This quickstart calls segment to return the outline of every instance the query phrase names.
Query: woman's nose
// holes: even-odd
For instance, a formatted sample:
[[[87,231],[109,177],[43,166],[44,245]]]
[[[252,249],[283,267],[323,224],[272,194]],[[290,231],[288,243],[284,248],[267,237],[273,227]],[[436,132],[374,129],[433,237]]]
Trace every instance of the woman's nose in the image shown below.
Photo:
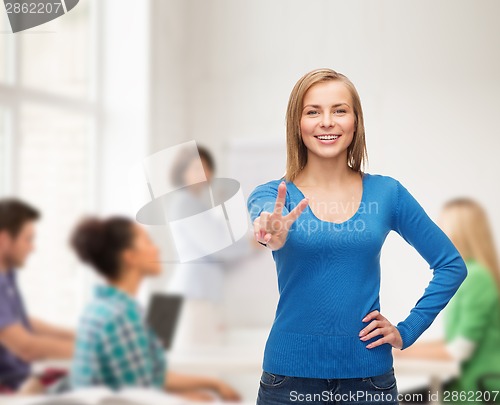
[[[334,125],[334,122],[331,117],[330,114],[323,114],[323,116],[321,122],[321,126],[326,128],[330,127]]]

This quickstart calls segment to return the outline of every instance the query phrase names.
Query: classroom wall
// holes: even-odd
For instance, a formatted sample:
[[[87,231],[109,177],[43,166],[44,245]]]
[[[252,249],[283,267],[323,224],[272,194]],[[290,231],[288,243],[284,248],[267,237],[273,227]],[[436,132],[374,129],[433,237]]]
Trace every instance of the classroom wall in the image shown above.
[[[284,170],[285,148],[275,148],[272,156],[265,146],[285,141],[284,117],[289,94],[294,84],[304,73],[319,67],[329,67],[347,75],[358,88],[364,108],[369,164],[367,171],[390,175],[400,180],[435,219],[443,202],[450,197],[465,195],[476,197],[487,208],[497,235],[500,224],[499,198],[496,178],[500,165],[497,155],[500,145],[497,126],[500,86],[497,73],[500,69],[500,27],[496,22],[500,4],[494,1],[476,3],[459,0],[406,2],[394,1],[298,1],[294,0],[216,1],[179,0],[166,3],[153,2],[152,27],[166,36],[156,41],[152,62],[154,66],[152,97],[158,104],[151,113],[152,151],[191,139],[212,148],[219,164],[219,176],[238,176],[237,170],[246,164],[255,184],[281,176]],[[382,254],[382,312],[395,324],[406,317],[431,278],[432,272],[417,252],[396,234],[390,233]],[[267,299],[262,312],[262,324],[267,325],[276,299],[274,286],[265,297],[258,295],[260,278],[264,274],[269,283],[275,282],[272,259],[263,266],[246,266],[241,275],[242,285],[232,279],[232,289],[255,290],[259,300]],[[236,168],[229,152],[239,142],[258,142],[263,151],[254,151]],[[441,332],[439,320],[426,333],[433,336]],[[258,162],[260,153],[267,153],[270,166]],[[246,181],[245,195],[251,191],[250,181]],[[172,25],[172,12],[181,17]],[[252,300],[247,292],[245,300]]]

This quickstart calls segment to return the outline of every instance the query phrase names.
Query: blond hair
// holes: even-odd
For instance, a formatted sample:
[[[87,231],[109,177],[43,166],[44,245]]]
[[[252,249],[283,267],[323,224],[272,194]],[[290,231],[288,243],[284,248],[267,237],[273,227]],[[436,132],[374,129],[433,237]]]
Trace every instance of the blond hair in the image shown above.
[[[444,205],[443,212],[446,212],[449,222],[449,236],[452,241],[464,260],[473,259],[481,264],[490,271],[497,285],[498,290],[500,293],[500,271],[498,259],[493,237],[486,212],[478,202],[468,197],[459,197],[448,201]]]
[[[293,181],[307,163],[307,149],[302,140],[300,127],[303,105],[303,99],[308,90],[315,84],[335,80],[342,82],[348,89],[352,99],[355,118],[355,129],[353,139],[347,150],[347,164],[355,171],[360,172],[362,168],[364,171],[365,161],[368,159],[365,140],[365,133],[362,108],[360,98],[354,85],[346,76],[331,69],[325,68],[321,68],[312,71],[304,75],[295,85],[290,95],[286,115],[287,159],[285,177],[286,181]]]

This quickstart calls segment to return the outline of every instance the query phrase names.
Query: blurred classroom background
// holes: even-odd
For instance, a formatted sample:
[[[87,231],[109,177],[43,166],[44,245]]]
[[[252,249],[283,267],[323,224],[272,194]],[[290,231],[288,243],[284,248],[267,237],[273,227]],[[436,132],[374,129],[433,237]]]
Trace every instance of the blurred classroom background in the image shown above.
[[[22,291],[29,311],[43,319],[73,328],[96,280],[68,248],[68,233],[83,213],[136,215],[129,198],[128,170],[134,163],[160,150],[192,140],[211,149],[217,165],[216,177],[238,179],[246,198],[256,185],[282,176],[285,169],[285,112],[291,88],[303,74],[318,67],[329,67],[347,75],[358,88],[364,112],[369,161],[368,172],[393,176],[405,184],[434,220],[445,200],[463,194],[478,199],[488,212],[494,232],[500,227],[498,179],[500,142],[497,116],[500,105],[500,26],[497,21],[500,4],[493,0],[478,3],[460,0],[404,2],[393,0],[342,2],[338,1],[144,0],[82,0],[70,13],[40,27],[15,34],[10,33],[7,16],[0,12],[0,196],[19,196],[42,210],[43,217],[37,228],[36,251],[20,274]],[[274,263],[269,250],[256,250],[225,273],[223,301],[226,344],[236,348],[232,360],[215,371],[239,388],[249,400],[256,396],[263,345],[272,323],[278,295]],[[381,312],[394,324],[404,319],[422,294],[433,274],[419,254],[393,231],[382,250]],[[165,269],[160,279],[148,284],[144,295],[167,289],[174,268],[168,248],[162,251]],[[195,358],[172,357],[185,370],[211,371]],[[439,338],[444,333],[440,315],[421,339]],[[165,228],[147,227],[158,242],[163,244]],[[419,374],[401,383],[410,387],[428,378]]]

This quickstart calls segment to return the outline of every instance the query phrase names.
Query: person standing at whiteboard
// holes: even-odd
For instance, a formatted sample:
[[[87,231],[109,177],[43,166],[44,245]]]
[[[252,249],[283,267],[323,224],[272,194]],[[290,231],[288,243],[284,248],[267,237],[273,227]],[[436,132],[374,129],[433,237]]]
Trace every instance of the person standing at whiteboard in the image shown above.
[[[359,404],[385,403],[398,404],[398,391],[393,365],[392,348],[403,350],[412,345],[431,324],[455,293],[467,275],[466,265],[450,239],[429,217],[418,202],[401,182],[391,176],[365,172],[363,167],[367,158],[362,108],[359,96],[352,82],[343,74],[327,68],[310,71],[298,81],[291,92],[286,115],[287,145],[287,162],[285,176],[257,186],[248,197],[247,206],[253,223],[255,239],[271,250],[277,269],[279,291],[280,295],[274,322],[266,343],[257,401],[257,405],[286,404],[306,399],[309,404],[318,404],[354,401]],[[392,229],[418,251],[435,273],[427,288],[406,319],[394,325],[382,315],[379,301],[381,249],[387,235]]]
[[[201,229],[185,227],[182,233],[176,233],[176,243],[187,248],[192,256],[198,259],[176,264],[173,274],[167,286],[167,292],[183,295],[184,299],[178,326],[175,333],[174,344],[175,348],[220,344],[224,343],[226,328],[223,305],[225,276],[230,267],[237,268],[234,262],[251,252],[250,240],[244,238],[221,250],[210,254],[206,253],[206,246],[202,245],[197,237]],[[211,152],[203,146],[198,145],[196,150],[187,149],[178,155],[170,174],[172,184],[179,188],[168,206],[168,218],[186,218],[206,211],[213,208],[211,192],[218,193],[212,187],[216,165]],[[214,218],[212,222],[206,217],[202,226],[210,230],[214,236],[221,234],[227,226]],[[206,181],[200,182],[200,178],[206,178]]]

